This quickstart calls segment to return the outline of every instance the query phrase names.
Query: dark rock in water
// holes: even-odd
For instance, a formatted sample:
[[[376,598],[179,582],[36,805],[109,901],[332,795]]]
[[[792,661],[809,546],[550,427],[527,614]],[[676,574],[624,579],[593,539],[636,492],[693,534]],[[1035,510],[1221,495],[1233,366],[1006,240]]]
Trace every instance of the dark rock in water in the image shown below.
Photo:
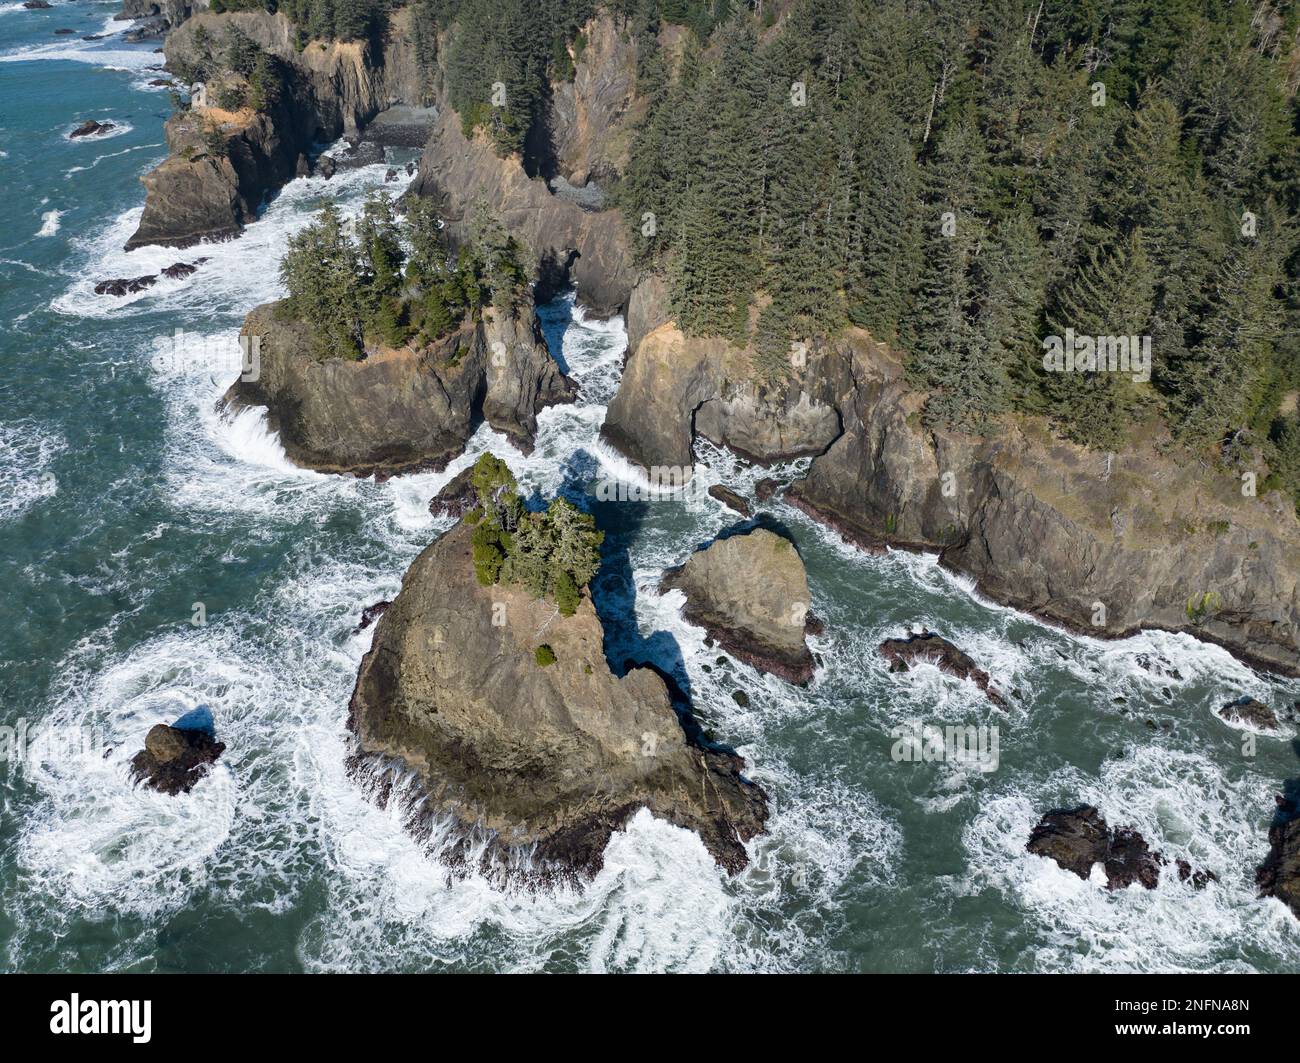
[[[1263,730],[1276,730],[1278,726],[1278,718],[1271,708],[1256,700],[1247,696],[1242,696],[1218,709],[1218,715],[1229,723],[1245,725]]]
[[[973,659],[941,636],[927,631],[906,638],[885,640],[878,650],[891,664],[891,671],[906,671],[912,663],[920,661],[931,663],[944,672],[962,679],[970,678],[985,694],[992,703],[1000,707],[1006,706],[1005,698],[991,685],[989,674],[976,665]]]
[[[1278,813],[1268,832],[1270,851],[1255,873],[1260,897],[1271,896],[1283,901],[1299,919],[1300,917],[1300,818],[1294,801],[1277,796]]]
[[[316,161],[315,174],[325,179],[330,179],[335,175],[337,166],[336,160],[332,157],[327,155],[323,155]]]
[[[722,485],[713,485],[708,490],[709,496],[721,502],[728,507],[746,517],[751,516],[751,508],[745,499],[736,492]]]
[[[793,543],[769,530],[760,528],[720,539],[692,555],[683,566],[665,574],[660,587],[681,589],[688,599],[682,613],[689,622],[704,627],[710,636],[737,658],[797,685],[807,682],[814,675],[815,663],[805,641],[811,599],[804,565]]]
[[[332,157],[338,168],[345,169],[354,169],[381,163],[385,160],[384,149],[371,140],[364,140],[350,145],[349,149],[344,153]]]
[[[405,167],[405,171],[408,176],[413,176],[416,170],[416,164],[413,162],[408,162]]]
[[[164,78],[157,78],[150,81],[149,84],[152,87],[166,87],[168,88],[175,87],[175,82]]]
[[[478,505],[477,494],[472,482],[473,466],[469,466],[450,480],[429,503],[429,512],[436,517],[444,516],[459,519]]]
[[[1204,887],[1209,881],[1218,882],[1219,878],[1214,872],[1207,870],[1194,870],[1188,861],[1181,859],[1175,861],[1178,872],[1179,881],[1186,881],[1190,878],[1194,886],[1199,889]]]
[[[386,183],[396,182],[398,176],[398,172],[395,168],[390,168],[386,171],[384,179]]]
[[[37,10],[50,9],[53,5],[46,0],[24,0],[22,6],[27,9],[32,10]]]
[[[1151,852],[1144,838],[1131,828],[1120,828],[1113,833],[1104,863],[1109,889],[1125,888],[1136,881],[1148,889],[1154,889],[1159,881],[1160,856]]]
[[[387,609],[391,604],[391,600],[382,600],[363,609],[359,625],[354,629],[353,634],[358,634],[376,621]]]
[[[1097,809],[1087,804],[1070,809],[1058,809],[1047,812],[1033,829],[1026,847],[1029,852],[1052,859],[1060,866],[1086,880],[1095,864],[1101,863],[1106,874],[1108,890],[1123,889],[1136,882],[1148,889],[1154,889],[1158,884],[1161,866],[1167,862],[1159,852],[1152,851],[1141,834],[1129,827],[1111,830]],[[1196,889],[1218,880],[1217,875],[1207,870],[1194,871],[1188,862],[1180,859],[1177,864],[1180,881],[1191,879]]]
[[[697,833],[714,858],[730,872],[748,863],[744,842],[762,831],[767,815],[767,795],[743,777],[744,762],[732,752],[695,739],[673,701],[680,696],[654,668],[632,667],[621,677],[612,673],[606,658],[604,626],[585,594],[572,617],[558,616],[554,604],[513,585],[480,586],[472,561],[472,528],[461,522],[428,547],[405,574],[400,592],[376,629],[374,645],[362,662],[349,710],[359,749],[350,771],[381,797],[394,758],[403,759],[419,779],[426,796],[412,816],[412,827],[450,862],[474,860],[489,874],[541,882],[582,878],[599,871],[610,836],[641,809]],[[450,816],[487,845],[459,845],[442,831],[428,832],[426,819],[445,821]],[[535,653],[542,625],[557,662],[538,668]],[[503,607],[509,623],[494,622]]]
[[[171,26],[167,17],[159,16],[137,21],[133,27],[124,33],[123,38],[127,43],[137,43],[163,37]]]
[[[69,134],[69,138],[79,138],[89,136],[97,136],[108,132],[115,128],[115,124],[111,122],[100,122],[93,120],[86,120]]]
[[[144,290],[156,284],[158,275],[146,275],[135,278],[116,278],[97,283],[94,288],[94,293],[98,295],[110,295],[119,297]]]
[[[744,691],[737,690],[732,692],[732,697],[736,704],[741,707],[748,707],[750,700],[748,696]]]
[[[1032,831],[1026,848],[1029,852],[1055,860],[1058,865],[1084,879],[1088,878],[1093,865],[1105,860],[1109,846],[1110,832],[1104,820],[1096,808],[1084,805],[1073,809],[1048,811]]]
[[[165,794],[187,793],[206,773],[209,765],[216,761],[225,748],[224,744],[214,740],[211,713],[203,706],[184,715],[174,725],[158,724],[151,728],[145,740],[145,749],[135,755],[131,762],[132,774],[135,780]]]
[[[312,167],[310,162],[305,153],[299,152],[295,167],[295,176],[299,178],[309,177],[312,172]]]
[[[779,482],[773,478],[767,477],[758,481],[755,486],[755,495],[758,501],[765,502],[769,500],[775,493],[780,486]]]
[[[60,28],[53,31],[53,35],[62,36],[75,34],[75,30],[71,28]]]
[[[182,279],[193,274],[197,271],[197,265],[183,262],[178,262],[162,270],[162,275],[169,279]]]

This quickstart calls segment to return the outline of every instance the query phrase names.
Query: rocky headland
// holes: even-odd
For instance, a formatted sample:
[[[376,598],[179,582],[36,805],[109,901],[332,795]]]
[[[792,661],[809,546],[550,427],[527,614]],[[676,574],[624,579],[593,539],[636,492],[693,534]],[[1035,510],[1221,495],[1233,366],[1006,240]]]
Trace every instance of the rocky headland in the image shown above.
[[[422,348],[379,349],[362,359],[318,358],[312,353],[306,325],[278,313],[274,303],[254,310],[246,320],[242,334],[259,338],[260,371],[234,383],[225,397],[229,405],[264,405],[289,458],[298,464],[321,471],[384,476],[421,469],[440,469],[462,452],[470,436],[483,421],[507,435],[522,451],[531,452],[538,412],[549,405],[572,400],[576,389],[550,356],[530,304],[511,312],[488,307],[480,320],[466,319],[452,334]]]
[[[685,337],[672,321],[661,279],[641,278],[628,303],[629,359],[602,431],[605,438],[641,466],[690,466],[694,439],[704,437],[762,464],[814,454],[807,476],[788,489],[787,500],[869,551],[897,547],[938,552],[944,565],[973,577],[980,593],[1072,630],[1104,638],[1125,637],[1144,629],[1186,632],[1221,645],[1250,663],[1289,675],[1300,675],[1300,527],[1292,504],[1281,492],[1245,494],[1241,479],[1184,460],[1156,439],[1138,439],[1124,451],[1104,455],[1060,440],[1036,417],[1006,417],[997,432],[980,438],[926,426],[920,413],[926,396],[907,383],[898,356],[861,329],[848,328],[829,341],[811,341],[794,352],[789,383],[766,390],[753,382],[752,352],[718,339]]]
[[[210,93],[207,106],[192,106],[173,115],[165,125],[170,157],[142,178],[147,193],[143,216],[126,249],[150,244],[183,247],[202,241],[237,236],[266,198],[298,173],[299,161],[316,144],[345,136],[357,138],[365,125],[393,104],[421,105],[424,92],[409,31],[409,11],[395,12],[387,41],[317,43],[298,51],[298,31],[286,15],[255,11],[219,13],[196,11],[167,34],[164,49],[169,71],[194,69],[232,27],[275,60],[280,83],[262,109],[223,110]]]

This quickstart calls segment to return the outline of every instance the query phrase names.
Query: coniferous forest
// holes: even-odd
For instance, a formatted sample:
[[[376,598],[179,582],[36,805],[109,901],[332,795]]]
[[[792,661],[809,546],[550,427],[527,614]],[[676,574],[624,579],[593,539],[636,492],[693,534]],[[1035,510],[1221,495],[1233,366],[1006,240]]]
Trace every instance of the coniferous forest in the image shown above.
[[[646,102],[617,197],[640,264],[667,277],[675,319],[688,335],[723,336],[751,350],[755,378],[771,386],[792,374],[791,346],[857,326],[899,350],[916,385],[928,391],[928,421],[980,433],[1005,411],[1046,415],[1065,438],[1104,450],[1153,431],[1197,450],[1263,451],[1275,487],[1300,492],[1300,427],[1293,394],[1300,385],[1296,212],[1300,202],[1300,66],[1295,59],[1300,7],[1282,2],[1065,0],[616,0],[606,6],[637,45],[636,92]],[[547,107],[547,85],[570,77],[595,0],[416,0],[414,24],[429,63],[437,56],[464,129],[485,128],[502,154],[520,152]],[[1078,335],[1149,337],[1150,373],[1043,371],[1043,339]],[[376,0],[292,0],[285,8],[312,35],[360,36],[390,9]],[[496,83],[505,84],[508,107],[491,106]]]

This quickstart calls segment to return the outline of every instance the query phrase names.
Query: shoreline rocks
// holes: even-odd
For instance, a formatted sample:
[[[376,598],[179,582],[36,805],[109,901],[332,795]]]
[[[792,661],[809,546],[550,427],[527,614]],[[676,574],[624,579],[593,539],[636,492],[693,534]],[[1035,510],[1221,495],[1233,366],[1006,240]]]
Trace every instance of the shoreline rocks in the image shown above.
[[[187,4],[174,23],[170,7],[155,19],[176,27],[166,36],[165,49],[169,69],[180,69],[202,55],[201,33],[218,40],[233,26],[278,60],[285,77],[270,109],[264,112],[244,111],[223,117],[224,147],[212,155],[201,107],[174,114],[166,123],[169,157],[141,179],[147,192],[139,227],[126,244],[126,250],[152,244],[177,247],[236,237],[255,216],[265,201],[299,172],[299,158],[316,143],[332,141],[341,135],[359,140],[361,128],[396,101],[418,98],[422,91],[409,32],[410,12],[395,12],[383,48],[369,41],[297,49],[298,30],[285,14],[257,10],[217,13],[205,9],[191,13]]]
[[[663,680],[652,669],[637,667],[618,678],[604,660],[604,627],[586,595],[572,617],[559,616],[554,604],[510,585],[480,586],[474,574],[471,527],[461,522],[425,549],[404,576],[402,589],[377,624],[372,648],[362,661],[350,707],[350,724],[358,743],[349,770],[382,801],[393,783],[393,764],[415,775],[421,800],[410,826],[451,864],[472,860],[485,872],[535,883],[586,878],[601,868],[608,838],[640,809],[696,832],[721,866],[734,873],[748,862],[743,843],[761,831],[767,815],[767,795],[741,775],[745,762],[729,750],[690,742]],[[449,818],[458,826],[451,837],[433,827]],[[543,667],[537,652],[543,644],[551,650]]]
[[[709,635],[733,656],[798,686],[809,681],[815,673],[815,662],[804,637],[820,628],[809,612],[811,602],[805,569],[793,542],[763,527],[721,538],[690,556],[684,565],[665,574],[660,590],[680,589],[688,599],[682,613],[689,622],[705,628]]]
[[[1256,879],[1260,897],[1273,897],[1281,901],[1300,919],[1300,813],[1295,801],[1278,795],[1276,799],[1278,810],[1275,819],[1268,832],[1270,851],[1256,871]]]
[[[965,653],[947,640],[932,632],[924,631],[904,638],[890,639],[881,643],[878,650],[891,663],[890,672],[907,671],[912,664],[919,662],[931,663],[943,672],[963,680],[970,679],[996,707],[1006,707],[1006,699],[991,685],[990,676]]]
[[[922,412],[926,396],[908,384],[900,357],[861,329],[848,327],[829,340],[813,342],[785,385],[764,391],[754,384],[750,353],[718,339],[685,337],[674,324],[663,278],[645,276],[632,291],[627,314],[630,356],[601,431],[605,440],[642,467],[691,465],[693,440],[699,435],[761,463],[800,454],[813,456],[807,474],[787,490],[785,500],[868,552],[899,548],[938,553],[942,565],[973,578],[978,593],[1068,630],[1112,640],[1147,630],[1182,632],[1223,647],[1248,664],[1291,676],[1300,675],[1300,525],[1293,506],[1279,491],[1245,499],[1230,472],[1209,471],[1167,450],[1167,440],[1138,439],[1110,457],[1063,441],[1041,417],[1007,417],[985,438],[927,427]]]
[[[216,741],[212,716],[209,710],[204,706],[184,714],[171,725],[155,724],[147,734],[144,749],[133,757],[131,764],[132,777],[136,782],[168,795],[188,793],[226,749],[224,743]]]

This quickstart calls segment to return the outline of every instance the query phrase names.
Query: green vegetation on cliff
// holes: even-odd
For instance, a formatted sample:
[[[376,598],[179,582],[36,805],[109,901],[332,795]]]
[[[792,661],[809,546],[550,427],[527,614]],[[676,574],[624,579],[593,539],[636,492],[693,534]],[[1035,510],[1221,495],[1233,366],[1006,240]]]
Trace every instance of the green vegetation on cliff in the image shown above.
[[[1293,390],[1300,387],[1300,323],[1293,282],[1299,260],[1295,221],[1300,200],[1299,11],[1294,5],[1108,0],[1086,5],[1038,0],[884,0],[797,0],[785,5],[732,4],[730,17],[666,51],[657,32],[665,4],[630,21],[639,45],[638,91],[650,99],[620,194],[641,263],[666,273],[674,318],[687,334],[725,337],[754,347],[756,377],[774,384],[792,373],[791,345],[856,323],[904,351],[911,377],[930,392],[927,419],[977,431],[1003,410],[1043,413],[1076,441],[1107,449],[1154,418],[1163,418],[1178,439],[1197,449],[1247,444],[1265,449],[1281,483],[1300,482]],[[1046,372],[1042,340],[1070,329],[1080,336],[1151,336],[1152,379],[1116,372]]]
[[[284,311],[310,327],[318,357],[360,358],[370,340],[396,348],[411,344],[421,347],[450,333],[489,304],[511,313],[528,283],[517,245],[481,203],[473,216],[467,241],[453,253],[443,236],[434,202],[414,197],[400,216],[388,194],[379,191],[368,199],[356,223],[347,223],[331,202],[323,204],[314,222],[291,238],[279,271],[289,293]]]
[[[561,616],[571,616],[576,612],[581,594],[598,570],[604,533],[595,529],[594,518],[564,499],[556,498],[544,512],[527,512],[518,494],[516,481],[504,462],[487,453],[478,460],[470,477],[478,500],[472,543],[474,564],[479,584],[487,586],[500,582],[521,585],[537,598],[553,595]]]

